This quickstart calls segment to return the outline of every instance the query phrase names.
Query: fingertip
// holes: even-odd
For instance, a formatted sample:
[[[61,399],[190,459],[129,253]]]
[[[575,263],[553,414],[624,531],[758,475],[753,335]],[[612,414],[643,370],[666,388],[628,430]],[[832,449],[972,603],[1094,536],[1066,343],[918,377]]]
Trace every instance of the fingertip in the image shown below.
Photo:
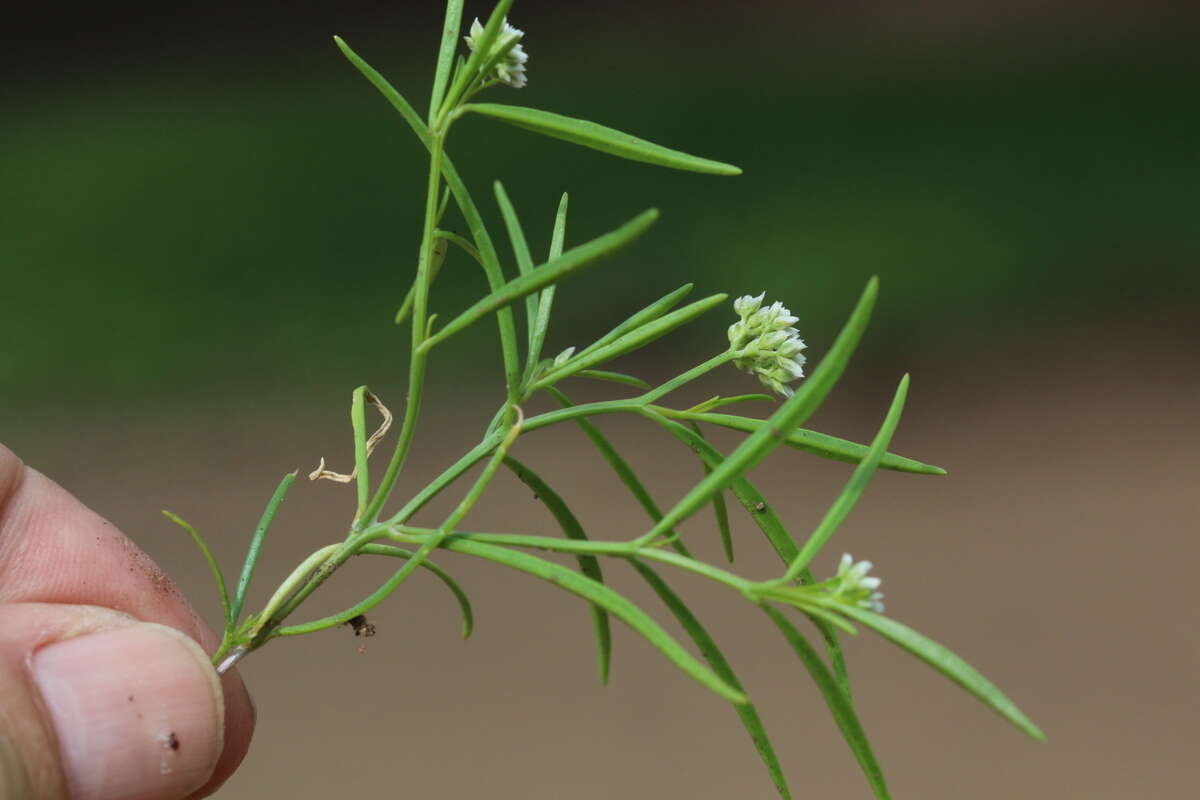
[[[80,636],[48,645],[34,654],[31,666],[57,740],[62,771],[74,797],[89,800],[165,800],[188,795],[210,780],[224,750],[225,707],[222,687],[203,650],[195,641],[175,629],[152,623],[140,623],[128,627]]]
[[[24,463],[9,449],[0,442],[0,508],[4,507],[8,500],[12,496],[20,482],[20,477],[24,469]]]
[[[246,686],[237,670],[233,669],[223,675],[221,681],[225,701],[224,746],[212,775],[208,782],[191,796],[192,800],[206,797],[217,791],[233,774],[246,756],[256,723],[256,709]]]

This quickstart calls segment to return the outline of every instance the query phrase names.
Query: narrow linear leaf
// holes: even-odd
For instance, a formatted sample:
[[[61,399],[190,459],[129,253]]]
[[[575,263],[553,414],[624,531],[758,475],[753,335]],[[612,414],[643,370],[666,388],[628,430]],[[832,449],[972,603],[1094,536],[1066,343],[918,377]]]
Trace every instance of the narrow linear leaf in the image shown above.
[[[475,112],[538,133],[627,159],[682,170],[717,175],[739,175],[743,170],[733,165],[694,156],[664,147],[599,124],[533,108],[488,103],[484,104],[469,104],[462,107],[462,112]]]
[[[734,562],[734,553],[732,535],[726,506],[723,493],[719,491],[713,495],[712,505],[724,553],[729,564]],[[701,458],[701,464],[706,476],[710,474],[712,470],[707,461]],[[697,424],[692,423],[693,432],[699,437],[704,438]]]
[[[448,155],[443,154],[442,173],[469,228],[472,238],[477,246],[489,288],[494,291],[505,283],[494,245],[476,205]],[[427,149],[431,148],[431,139],[428,128],[405,98],[377,71],[354,51],[341,37],[335,36],[334,41],[346,58],[371,83],[402,117]],[[514,387],[519,386],[520,374],[515,322],[510,308],[501,308],[496,315],[507,386]]]
[[[705,505],[714,494],[748,471],[772,452],[793,429],[798,426],[815,411],[839,378],[866,328],[878,291],[878,279],[873,277],[868,283],[853,312],[829,351],[813,373],[762,427],[752,433],[709,475],[684,496],[643,539],[651,540],[660,535],[665,527],[673,527]]]
[[[283,476],[262,514],[251,539],[238,582],[231,610],[232,617],[231,622],[236,623],[240,617],[251,580],[268,531],[288,491],[296,479],[297,473],[293,471]]]
[[[694,284],[688,283],[662,297],[635,313],[580,352],[581,356],[601,347],[617,339],[651,321],[657,319],[668,312],[690,293]]]
[[[775,398],[767,394],[755,393],[726,397],[716,396],[689,409],[683,413],[692,414],[698,414],[722,407],[748,401],[761,401],[772,402]]]
[[[662,516],[662,512],[647,489],[627,462],[595,424],[585,417],[580,417],[575,421],[620,480],[624,484],[653,522],[657,522]],[[673,548],[685,556],[690,554],[674,530],[668,530],[667,534]],[[546,389],[565,409],[574,405],[564,393],[553,386]]]
[[[639,378],[621,373],[609,371],[584,369],[574,373],[573,377],[607,381],[627,385],[644,390],[648,390],[652,388],[650,384]]]
[[[369,500],[370,488],[367,435],[365,417],[365,397],[368,390],[366,386],[359,386],[352,392],[351,416],[354,447],[357,505],[355,521],[359,520]]]
[[[656,340],[725,302],[727,295],[719,294],[695,302],[675,311],[651,321],[598,348],[589,348],[573,357],[563,365],[541,377],[534,388],[545,388],[581,370],[590,368],[642,347]]]
[[[480,252],[476,249],[474,245],[462,236],[452,232],[443,230],[435,230],[434,235],[438,238],[454,244],[464,251],[468,255],[477,263],[483,266],[484,262]]]
[[[222,608],[226,633],[231,630],[236,619],[232,613],[232,609],[223,575],[220,568],[205,541],[193,527],[181,518],[171,512],[163,510],[163,515],[171,521],[185,530],[201,552],[209,568],[217,588]]]
[[[463,6],[463,0],[448,0],[446,10],[445,21],[436,64],[435,77],[431,97],[428,116],[431,123],[434,119],[444,98],[451,71],[458,48]]]
[[[997,687],[963,659],[948,649],[906,626],[889,618],[865,609],[838,604],[837,610],[880,634],[924,661],[961,686],[1033,739],[1040,741],[1045,739],[1044,733]]]
[[[602,607],[622,621],[654,646],[687,675],[719,696],[737,705],[749,702],[744,694],[720,678],[696,659],[643,610],[626,598],[604,585],[561,565],[521,552],[464,538],[449,536],[441,544],[442,548],[488,560],[536,576]]]
[[[799,553],[799,547],[774,509],[752,482],[742,476],[732,481],[729,488],[774,549],[785,566],[793,562]],[[829,654],[835,676],[849,702],[851,695],[848,671],[836,628],[842,627],[822,614],[805,612],[821,634]],[[706,441],[685,426],[649,411],[647,415],[695,451],[712,467],[718,466],[725,457]],[[815,580],[810,570],[806,568],[799,574],[803,583],[812,584]]]
[[[794,580],[807,567],[855,506],[872,478],[883,454],[886,450],[898,425],[905,404],[910,378],[906,373],[901,380],[886,416],[869,450],[852,474],[849,480],[822,520],[814,530],[785,574],[785,580]]]
[[[763,610],[780,630],[807,670],[821,692],[834,719],[861,768],[876,797],[885,800],[890,797],[882,771],[874,755],[855,710],[814,648],[780,611],[768,605],[762,605]]]
[[[790,432],[784,443],[794,448],[833,460],[858,464],[867,453],[868,446],[811,430],[797,428]],[[715,425],[745,432],[755,432],[767,421],[727,414],[697,413],[689,411],[682,414],[682,418]],[[911,473],[935,475],[948,474],[942,468],[892,453],[884,453],[879,468]]]
[[[772,507],[748,480],[740,476],[731,481],[729,488],[742,504],[785,564],[789,564],[799,552],[799,548],[785,528]],[[726,458],[709,443],[687,427],[648,409],[646,415],[698,454],[710,468],[718,468]]]
[[[386,587],[382,587],[369,597],[347,610],[318,620],[292,626],[282,627],[275,632],[275,636],[286,636],[310,633],[344,624],[355,617],[366,613],[389,595],[391,590],[385,591]],[[421,561],[419,566],[429,571],[439,578],[451,592],[458,603],[463,622],[462,635],[464,639],[469,638],[474,629],[474,618],[473,609],[468,596],[455,579],[439,566],[426,558]],[[387,556],[410,560],[416,553],[390,545],[368,544],[359,549],[358,554]]]
[[[542,290],[538,305],[538,313],[528,357],[526,372],[526,380],[530,377],[540,360],[549,325],[550,315],[555,293],[555,285],[549,285]],[[552,261],[562,255],[564,249],[568,201],[568,194],[563,192],[556,214],[548,257],[548,261]]]
[[[514,206],[500,181],[494,181],[494,191],[511,243],[519,274],[525,276],[532,272],[534,268],[532,257],[525,234]],[[538,296],[531,292],[525,296],[526,317],[529,351],[532,352],[538,315]]]
[[[535,493],[536,498],[544,504],[559,524],[565,536],[570,539],[584,541],[589,540],[577,518],[564,501],[542,478],[526,465],[509,455],[503,463]],[[612,642],[609,616],[603,608],[593,603],[591,607],[597,643],[600,682],[607,685],[610,673]],[[577,555],[577,561],[583,574],[599,583],[604,583],[602,570],[597,557],[588,555]]]
[[[423,344],[428,349],[491,313],[507,306],[531,293],[589,267],[627,245],[647,230],[659,218],[658,210],[650,209],[613,231],[567,251],[557,258],[499,287],[452,320]]]
[[[739,691],[745,690],[724,655],[709,633],[687,606],[656,571],[635,559],[630,561],[633,567],[658,595],[697,647],[702,656],[720,678]],[[759,755],[779,795],[786,800],[790,799],[791,795],[786,778],[768,734],[753,703],[748,701],[735,708]]]

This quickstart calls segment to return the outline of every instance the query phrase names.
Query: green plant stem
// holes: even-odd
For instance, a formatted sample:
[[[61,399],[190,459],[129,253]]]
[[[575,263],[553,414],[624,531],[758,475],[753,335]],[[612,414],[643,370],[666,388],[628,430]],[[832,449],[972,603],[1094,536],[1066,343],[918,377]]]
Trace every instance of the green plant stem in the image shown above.
[[[385,472],[373,496],[360,513],[346,540],[311,572],[302,586],[281,586],[274,599],[277,604],[272,608],[270,604],[260,617],[261,622],[254,632],[249,645],[252,650],[265,642],[291,612],[355,553],[353,545],[357,534],[365,527],[374,522],[393,489],[412,443],[421,406],[428,351],[422,349],[428,323],[428,296],[431,283],[435,228],[438,216],[439,194],[446,129],[435,126],[429,135],[430,164],[424,224],[412,308],[409,384],[405,413],[395,449]],[[413,558],[412,568],[419,566],[423,558]]]
[[[443,176],[469,228],[481,258],[490,289],[494,291],[504,283],[494,245],[480,214],[469,192],[450,159],[442,153]],[[434,136],[431,129],[408,102],[381,74],[368,64],[339,37],[334,37],[337,45],[346,57],[388,101],[410,127],[424,146],[432,152]],[[510,402],[516,402],[516,394],[520,381],[520,371],[515,324],[511,309],[503,308],[496,313]],[[436,130],[445,123],[447,116],[441,112],[431,127]],[[443,110],[449,106],[444,103]]]
[[[468,470],[489,454],[504,438],[504,431],[497,430],[493,432],[444,471],[404,505],[396,514],[387,521],[388,524],[397,524],[405,522],[430,501]]]
[[[579,555],[599,555],[623,558],[639,558],[663,562],[695,573],[730,587],[747,596],[752,595],[757,584],[720,568],[692,558],[654,546],[638,546],[634,541],[622,542],[564,539],[518,534],[481,533],[454,531],[449,536],[492,544],[535,549]],[[438,530],[400,525],[388,525],[373,529],[380,538],[387,538],[400,543],[424,545],[437,536]]]
[[[314,572],[319,570],[331,557],[335,557],[346,545],[342,543],[329,545],[318,550],[308,556],[279,586],[257,617],[258,622],[248,631],[248,639],[252,642],[263,631],[278,622],[274,618],[279,610],[285,606],[291,595],[301,589],[305,581],[310,581]]]
[[[445,131],[432,131],[430,167],[426,203],[426,209],[412,314],[411,347],[408,393],[404,416],[396,446],[386,471],[373,496],[360,517],[359,527],[374,522],[393,489],[412,443],[421,407],[428,354],[421,346],[425,339],[428,315],[428,298],[431,279],[431,268],[445,135]]]
[[[662,384],[658,387],[642,395],[638,399],[644,404],[649,404],[691,381],[736,358],[740,354],[730,351],[726,351],[692,368],[678,376]]]
[[[444,539],[466,515],[480,498],[503,461],[509,448],[520,433],[522,416],[516,408],[516,420],[501,443],[495,450],[490,461],[467,494],[441,526],[424,540],[419,547],[396,573],[360,605],[365,609],[373,606],[391,594],[419,567],[423,566],[431,552],[442,544]],[[379,538],[378,534],[368,531],[357,535],[349,542],[352,554],[357,552],[364,546]]]

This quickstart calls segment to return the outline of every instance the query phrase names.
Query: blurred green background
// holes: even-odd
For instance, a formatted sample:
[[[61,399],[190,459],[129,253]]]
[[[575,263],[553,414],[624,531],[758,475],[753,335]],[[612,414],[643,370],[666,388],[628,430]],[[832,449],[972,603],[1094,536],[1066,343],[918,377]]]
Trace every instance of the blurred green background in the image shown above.
[[[655,205],[664,218],[639,244],[560,290],[547,350],[581,344],[686,280],[701,294],[766,292],[789,305],[818,360],[869,275],[882,276],[881,303],[858,362],[815,427],[868,439],[900,371],[915,372],[899,450],[952,468],[942,483],[884,475],[837,545],[880,563],[891,610],[974,660],[1049,730],[1050,743],[1035,748],[890,649],[865,641],[851,655],[878,750],[902,797],[1188,797],[1185,762],[1195,741],[1200,654],[1186,568],[1200,555],[1194,478],[1200,285],[1200,64],[1195,14],[1166,3],[743,3],[518,3],[511,20],[527,31],[530,88],[489,97],[593,119],[672,147],[742,165],[741,178],[709,178],[620,161],[471,117],[456,127],[449,147],[508,258],[489,183],[504,180],[538,251],[543,251],[559,193],[571,192],[568,244],[582,242]],[[420,148],[396,114],[342,58],[328,37],[338,32],[423,109],[439,25],[437,3],[111,4],[66,15],[23,7],[0,68],[0,439],[119,524],[166,567],[212,618],[201,562],[156,517],[164,504],[208,530],[229,569],[279,472],[349,453],[344,417],[351,387],[365,382],[399,406],[407,333],[390,322],[413,274],[426,169]],[[768,786],[732,717],[632,643],[605,696],[592,686],[582,611],[500,575],[465,568],[488,599],[482,643],[457,644],[449,618],[394,610],[363,660],[338,636],[273,645],[243,668],[260,702],[260,739],[224,796],[392,796],[395,748],[403,748],[414,796],[629,797],[765,796]],[[785,651],[757,649],[771,634],[719,616],[728,604],[708,602],[764,689],[796,788],[865,797],[865,787]],[[433,374],[427,439],[413,470],[424,475],[466,448],[502,393],[493,326],[482,326],[448,346]],[[529,445],[605,524],[640,526],[636,513],[619,511],[593,455],[568,432]],[[302,489],[277,541],[273,576],[327,538],[345,516],[345,496],[325,485]],[[713,313],[625,366],[655,380],[722,347],[727,317]],[[846,477],[839,465],[790,466],[762,479],[790,504],[801,531]],[[484,291],[478,269],[454,251],[438,283],[435,310],[451,314]],[[669,498],[693,476],[668,472],[656,443],[613,422],[636,464],[659,473]],[[421,684],[421,697],[316,696],[331,680],[386,687]],[[519,491],[520,506],[485,505],[479,513],[503,527],[546,525]],[[754,389],[731,372],[708,388],[730,394]],[[332,606],[363,593],[347,583],[331,587]],[[396,608],[427,608],[420,589]],[[664,741],[687,749],[664,757]]]
[[[572,192],[570,240],[584,241],[653,204],[664,210],[663,222],[635,250],[566,289],[551,345],[579,343],[645,300],[692,279],[706,293],[769,291],[793,307],[817,354],[868,275],[880,274],[886,287],[873,348],[915,341],[934,347],[1026,336],[1043,325],[1186,308],[1197,296],[1200,106],[1194,100],[1197,60],[1186,36],[1118,35],[1064,19],[1059,32],[1002,28],[979,6],[978,32],[888,32],[885,19],[823,21],[812,9],[754,6],[720,12],[660,14],[617,4],[601,11],[552,6],[517,13],[551,29],[530,34],[528,49],[536,54],[527,91],[497,91],[495,100],[532,105],[609,123],[666,145],[739,163],[744,178],[713,179],[621,162],[471,117],[457,128],[450,149],[498,231],[489,182],[504,180],[541,251],[559,192]],[[4,404],[43,404],[65,377],[90,398],[187,393],[248,380],[267,385],[390,381],[402,335],[387,323],[412,274],[425,172],[419,146],[396,115],[342,59],[326,35],[337,29],[421,108],[426,104],[433,18],[428,7],[408,17],[402,6],[329,20],[302,18],[222,33],[219,16],[190,31],[151,29],[113,42],[92,36],[65,66],[34,50],[6,86],[0,141],[0,235],[5,281],[3,320],[17,346],[0,350]],[[476,297],[483,284],[472,264],[456,253],[435,301],[444,314]],[[719,334],[715,323],[662,346],[706,354]],[[466,346],[490,358],[497,350],[481,339]]]

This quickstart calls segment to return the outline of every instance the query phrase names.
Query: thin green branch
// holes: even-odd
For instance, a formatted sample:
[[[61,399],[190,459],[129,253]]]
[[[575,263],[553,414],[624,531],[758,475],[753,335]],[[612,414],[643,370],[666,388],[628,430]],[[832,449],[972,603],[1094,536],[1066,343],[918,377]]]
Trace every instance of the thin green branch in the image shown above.
[[[662,512],[648,490],[625,459],[619,453],[608,438],[601,432],[597,426],[585,417],[576,418],[577,424],[599,452],[609,466],[634,497],[653,522],[657,523],[662,518]],[[555,387],[548,387],[547,391],[565,408],[575,407],[566,395]],[[687,556],[688,552],[676,531],[668,531],[667,538],[675,549]]]
[[[385,585],[359,603],[342,612],[306,623],[278,628],[273,635],[280,637],[306,634],[342,625],[372,609],[390,594]],[[473,629],[474,615],[470,600],[459,584],[446,572],[432,561],[426,559],[419,565],[438,577],[452,593],[458,602],[463,620],[463,639],[469,638]],[[380,555],[411,560],[415,554],[410,551],[388,545],[367,544],[357,550],[357,555]]]

